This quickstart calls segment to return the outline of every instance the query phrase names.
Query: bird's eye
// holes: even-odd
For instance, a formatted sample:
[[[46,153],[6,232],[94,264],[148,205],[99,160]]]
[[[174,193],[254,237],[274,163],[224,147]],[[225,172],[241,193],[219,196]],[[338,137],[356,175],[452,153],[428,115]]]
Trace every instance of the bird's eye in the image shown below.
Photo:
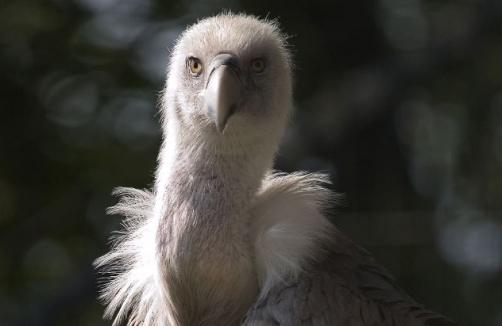
[[[188,65],[190,73],[195,76],[199,76],[202,72],[203,68],[203,64],[202,63],[199,59],[192,57],[191,56],[188,60]]]
[[[265,60],[260,58],[252,60],[250,66],[251,66],[251,70],[255,73],[261,73],[265,70],[266,66]]]

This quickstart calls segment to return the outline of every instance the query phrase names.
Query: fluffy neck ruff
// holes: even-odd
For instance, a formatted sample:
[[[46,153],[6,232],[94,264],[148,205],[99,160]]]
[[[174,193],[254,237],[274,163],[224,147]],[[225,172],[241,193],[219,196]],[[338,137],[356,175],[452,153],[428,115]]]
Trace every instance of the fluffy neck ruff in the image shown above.
[[[169,134],[161,153],[155,193],[122,187],[115,192],[123,198],[108,212],[125,215],[123,234],[115,239],[113,249],[95,262],[114,277],[103,287],[102,298],[107,303],[106,316],[111,317],[115,314],[114,326],[127,317],[129,326],[142,325],[236,325],[258,296],[263,297],[278,282],[290,282],[304,270],[319,252],[318,243],[332,233],[332,226],[321,214],[333,195],[321,185],[329,180],[323,175],[299,173],[289,175],[269,174],[262,180],[263,172],[269,168],[260,162],[271,163],[274,147],[260,147],[249,145],[243,153],[237,148],[221,156],[221,149],[214,148],[212,152],[188,146],[191,142],[181,133]],[[172,131],[179,130],[176,121],[172,121]],[[260,186],[256,192],[257,182]]]
[[[267,170],[271,167],[276,144],[264,146],[267,142],[256,139],[252,142],[235,137],[220,135],[212,128],[193,128],[175,116],[176,110],[167,111],[165,142],[161,152],[157,178],[154,217],[158,222],[156,237],[157,261],[159,268],[159,282],[163,290],[163,296],[171,311],[171,325],[235,325],[244,314],[258,294],[259,288],[255,272],[254,250],[249,232],[250,208]]]

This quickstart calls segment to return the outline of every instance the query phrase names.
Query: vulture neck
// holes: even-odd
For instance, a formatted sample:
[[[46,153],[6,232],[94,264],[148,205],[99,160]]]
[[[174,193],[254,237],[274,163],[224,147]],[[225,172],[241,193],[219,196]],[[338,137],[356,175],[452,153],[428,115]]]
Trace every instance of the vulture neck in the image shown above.
[[[237,141],[227,140],[224,135],[214,134],[208,136],[200,135],[196,136],[179,133],[175,136],[167,135],[161,154],[156,187],[156,211],[165,223],[176,226],[176,232],[184,231],[191,232],[199,230],[206,236],[217,238],[219,234],[242,236],[231,232],[243,231],[247,233],[249,219],[248,212],[252,199],[258,190],[267,171],[272,167],[275,150],[266,148],[263,143],[268,140],[262,140],[244,144]],[[211,231],[210,235],[205,231]]]
[[[172,312],[172,325],[236,325],[255,299],[259,290],[254,259],[254,246],[249,233],[249,208],[265,174],[271,167],[275,150],[275,143],[264,140],[243,143],[227,135],[220,135],[214,131],[189,132],[189,126],[181,128],[179,124],[171,119],[167,124],[167,132],[161,153],[157,178],[154,214],[158,220],[157,240],[158,260],[165,299]]]

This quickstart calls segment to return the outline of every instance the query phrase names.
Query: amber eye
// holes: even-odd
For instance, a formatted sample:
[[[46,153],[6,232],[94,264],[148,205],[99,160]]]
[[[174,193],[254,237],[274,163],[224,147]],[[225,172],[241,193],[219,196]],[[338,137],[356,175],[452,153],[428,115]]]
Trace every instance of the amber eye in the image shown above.
[[[191,56],[188,60],[188,66],[191,74],[195,76],[197,76],[201,74],[203,69],[203,65],[201,61],[199,59],[192,57]]]
[[[255,59],[251,61],[251,68],[254,73],[261,73],[265,70],[266,64],[264,59]]]

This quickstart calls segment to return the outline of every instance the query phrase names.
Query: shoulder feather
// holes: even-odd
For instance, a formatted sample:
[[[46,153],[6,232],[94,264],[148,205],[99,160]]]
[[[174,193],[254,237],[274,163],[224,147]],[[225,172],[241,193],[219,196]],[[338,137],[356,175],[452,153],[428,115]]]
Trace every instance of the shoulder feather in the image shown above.
[[[256,216],[260,229],[257,239],[265,238],[266,242],[256,245],[258,264],[262,269],[264,287],[259,298],[247,314],[243,324],[248,326],[269,325],[303,325],[324,326],[336,324],[347,325],[414,325],[418,326],[431,325],[455,326],[454,322],[420,305],[406,294],[387,271],[377,263],[369,253],[336,230],[322,215],[323,207],[329,202],[330,192],[322,187],[321,183],[326,181],[325,176],[319,175],[296,174],[288,176],[284,175],[271,175],[265,183],[264,198],[258,198],[257,203],[267,214]]]
[[[329,183],[329,178],[326,174],[299,172],[290,174],[271,172],[266,176],[258,193],[251,212],[251,233],[255,248],[257,273],[263,295],[276,283],[295,279],[306,266],[310,259],[319,253],[319,244],[321,240],[327,238],[334,229],[332,225],[323,215],[325,210],[330,206],[337,197],[322,185]]]

